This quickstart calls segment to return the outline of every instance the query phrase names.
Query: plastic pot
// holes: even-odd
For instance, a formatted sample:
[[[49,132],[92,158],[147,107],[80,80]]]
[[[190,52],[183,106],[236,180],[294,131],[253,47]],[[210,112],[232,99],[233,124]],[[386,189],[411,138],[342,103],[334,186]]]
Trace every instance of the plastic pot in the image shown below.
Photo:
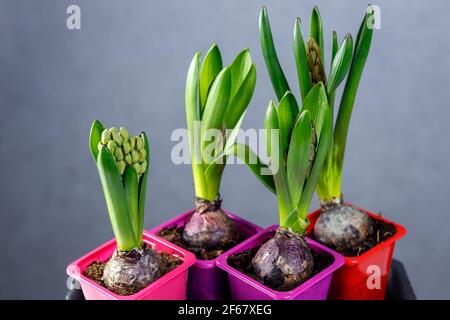
[[[194,265],[189,269],[187,291],[187,296],[189,300],[224,300],[230,298],[228,282],[226,274],[216,266],[216,259],[209,260],[201,260],[197,259]],[[235,223],[243,239],[247,239],[255,234],[262,229],[262,228],[229,212],[224,210],[225,214],[231,218]],[[194,210],[190,210],[150,230],[150,233],[157,235],[156,234],[163,229],[173,227],[180,227],[184,226],[190,216],[193,214]]]
[[[338,300],[384,300],[395,243],[406,234],[406,229],[402,226],[378,215],[361,208],[356,207],[360,210],[364,212],[374,219],[383,221],[394,225],[397,231],[392,237],[380,243],[360,256],[352,257],[344,257],[345,262],[343,267],[338,270],[334,275],[330,290],[329,299]],[[312,233],[316,221],[320,214],[320,209],[308,215],[310,222],[307,233]]]
[[[260,246],[267,240],[273,237],[279,225],[274,225],[267,228],[218,257],[217,262],[217,266],[226,272],[228,276],[232,300],[239,300],[326,300],[333,273],[345,262],[341,255],[330,249],[308,238],[306,240],[310,248],[317,252],[327,253],[333,256],[334,260],[332,264],[299,286],[292,290],[284,292],[274,290],[255,280],[243,273],[230,266],[227,261],[228,257],[234,254]]]
[[[166,252],[180,258],[184,261],[177,267],[135,294],[127,296],[122,296],[115,293],[100,285],[83,275],[84,270],[94,261],[99,261],[106,262],[112,255],[116,247],[116,241],[113,239],[104,244],[71,263],[67,268],[67,274],[71,277],[79,281],[85,299],[90,300],[182,300],[186,299],[186,283],[188,268],[195,263],[195,257],[192,253],[177,246],[154,235],[144,232],[143,237],[144,242],[159,252]]]

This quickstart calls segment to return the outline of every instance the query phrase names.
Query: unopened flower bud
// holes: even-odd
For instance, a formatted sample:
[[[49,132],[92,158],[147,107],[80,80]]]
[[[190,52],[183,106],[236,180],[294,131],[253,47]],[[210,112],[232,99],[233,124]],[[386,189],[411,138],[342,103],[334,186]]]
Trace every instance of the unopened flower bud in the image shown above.
[[[129,142],[131,149],[134,149],[136,144],[136,137],[132,136],[132,138],[131,136]]]
[[[142,174],[146,172],[145,171],[147,170],[147,161],[145,160],[140,164],[141,168],[141,172]]]
[[[136,171],[137,174],[139,175],[141,172],[141,167],[139,163],[135,163],[134,162],[133,167]]]
[[[103,148],[103,145],[100,141],[98,144],[98,150],[100,153],[102,146]]]
[[[139,150],[139,162],[144,162],[142,161],[146,160],[146,150],[147,149],[143,148]]]
[[[111,153],[114,154],[115,150],[117,146],[115,142],[111,140],[111,141],[108,142],[107,146]]]
[[[126,128],[122,127],[120,127],[120,134],[124,141],[127,141],[129,136],[129,134]]]
[[[123,153],[121,149],[122,148],[116,148],[114,152],[114,157],[115,155],[116,160],[123,160]]]
[[[124,161],[122,160],[120,161],[118,161],[116,162],[120,175],[123,175],[126,165]],[[119,148],[118,150],[120,150]]]
[[[110,140],[111,140],[111,136],[109,131],[108,129],[104,129],[101,135],[101,142],[105,145],[107,145]]]
[[[123,140],[119,133],[115,133],[117,132],[113,133],[112,132],[112,137],[113,139],[117,144],[119,146],[122,144]]]
[[[126,139],[124,143],[123,141],[122,148],[124,155],[125,155],[129,154],[131,150],[131,146],[130,145],[128,141],[127,143]]]
[[[144,146],[144,142],[142,137],[138,136],[137,138],[136,136],[136,145],[135,149],[138,150],[142,149]]]
[[[132,150],[131,152],[132,160],[133,163],[137,163],[139,160],[139,154],[136,150]]]
[[[124,161],[127,163],[125,164],[131,165],[132,163],[132,159],[131,154],[127,154],[124,158]]]
[[[113,127],[112,126],[109,130],[110,134],[112,135],[114,133],[118,133],[118,132],[117,128]]]

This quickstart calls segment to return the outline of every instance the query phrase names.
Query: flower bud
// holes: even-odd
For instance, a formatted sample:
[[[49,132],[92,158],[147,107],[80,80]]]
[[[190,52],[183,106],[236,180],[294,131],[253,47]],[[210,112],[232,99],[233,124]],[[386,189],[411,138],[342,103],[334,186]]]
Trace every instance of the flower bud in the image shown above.
[[[147,170],[147,161],[145,160],[140,164],[141,168],[141,172],[142,174],[146,172],[145,171]]]
[[[122,144],[123,140],[119,133],[115,133],[117,132],[113,133],[112,132],[112,137],[113,139],[117,144],[119,146]]]
[[[134,162],[133,167],[136,171],[136,172],[138,175],[141,174],[141,167],[139,163],[135,163]]]
[[[110,140],[111,140],[111,136],[109,131],[108,129],[104,129],[101,135],[101,142],[105,145],[107,145]]]
[[[131,165],[132,163],[132,159],[131,154],[127,154],[124,158],[124,161],[127,163],[125,164]]]
[[[100,153],[102,146],[103,148],[103,145],[100,141],[98,144],[98,150]]]
[[[113,127],[112,126],[109,130],[110,134],[112,135],[114,133],[118,133],[118,132],[117,128]]]
[[[111,153],[114,154],[115,150],[117,146],[115,142],[111,140],[111,141],[108,142],[107,146]]]
[[[127,141],[129,136],[129,134],[126,128],[122,127],[120,127],[120,134],[124,141]]]
[[[133,163],[137,163],[139,160],[139,153],[135,150],[131,150],[132,161]]]
[[[120,161],[118,161],[116,162],[120,175],[123,175],[126,165],[124,161],[122,160]],[[119,148],[118,150],[120,150]]]
[[[128,143],[125,139],[125,143],[124,141],[122,145],[123,154],[125,155],[129,154],[131,150],[131,145],[130,147],[129,141]]]
[[[137,137],[133,136],[131,137],[130,138],[129,142],[131,149],[134,149],[136,144],[136,138]]]
[[[136,136],[136,145],[135,149],[138,150],[142,149],[144,146],[144,142],[142,137],[138,136],[137,138]]]
[[[122,148],[116,148],[114,152],[114,157],[115,155],[116,160],[123,160],[123,153],[121,149]]]
[[[139,150],[139,162],[144,162],[142,161],[146,160],[146,150],[147,149],[143,148]]]

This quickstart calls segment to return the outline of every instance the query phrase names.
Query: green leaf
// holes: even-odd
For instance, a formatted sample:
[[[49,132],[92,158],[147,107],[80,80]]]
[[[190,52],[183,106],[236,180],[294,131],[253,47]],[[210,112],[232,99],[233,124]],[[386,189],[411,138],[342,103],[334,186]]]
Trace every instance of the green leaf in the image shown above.
[[[288,83],[279,62],[273,40],[268,16],[267,11],[264,6],[261,10],[259,21],[260,41],[261,46],[264,58],[266,65],[272,84],[277,96],[278,100],[281,100],[286,91],[290,91]]]
[[[205,139],[207,130],[212,129],[221,129],[227,107],[229,102],[231,85],[231,75],[230,68],[226,66],[219,74],[213,83],[208,96],[202,118],[201,128],[202,150],[204,150],[204,146],[210,143]]]
[[[107,205],[112,227],[117,243],[118,248],[123,251],[129,251],[138,246],[130,218],[126,195],[122,184],[122,180],[117,167],[115,159],[106,147],[102,147],[98,155],[97,161],[97,165],[101,182]]]
[[[321,119],[323,125],[321,130],[320,139],[318,139],[317,144],[316,154],[312,169],[302,193],[298,206],[299,210],[299,219],[306,220],[307,213],[318,181],[320,175],[328,153],[329,147],[332,137],[332,118],[331,113],[329,107],[325,104],[321,113],[323,115],[323,119]]]
[[[313,9],[310,22],[310,36],[315,39],[315,40],[319,46],[321,51],[321,60],[323,64],[324,62],[324,43],[323,30],[322,21],[319,10],[317,6],[316,5]]]
[[[243,161],[253,173],[260,182],[273,193],[276,193],[273,177],[271,174],[267,174],[270,172],[270,168],[262,162],[259,158],[248,145],[242,144],[234,144],[228,152],[229,155],[233,155],[237,157]]]
[[[264,122],[264,127],[266,130],[266,142],[267,154],[269,158],[271,157],[272,149],[272,131],[273,129],[278,130],[279,128],[277,112],[274,101],[272,100],[271,100],[266,111]],[[275,131],[273,134],[277,134]]]
[[[354,103],[362,73],[369,53],[372,38],[373,30],[368,27],[367,21],[373,18],[374,13],[370,5],[360,27],[356,41],[354,50],[353,57],[343,93],[335,127],[334,136],[333,151],[337,168],[340,171],[342,171],[343,160],[345,151],[346,141],[349,124]]]
[[[279,126],[280,130],[280,136],[283,153],[285,152],[289,144],[290,137],[293,129],[296,118],[298,114],[299,110],[295,97],[288,91],[283,97],[280,102],[277,110]]]
[[[291,206],[296,207],[300,199],[309,165],[309,161],[310,157],[312,140],[312,131],[310,114],[307,109],[300,114],[293,131],[288,153],[287,164],[287,178],[291,200]]]
[[[320,139],[321,132],[322,128],[323,114],[324,110],[324,105],[328,106],[327,97],[324,85],[320,82],[314,86],[310,91],[306,97],[302,110],[309,110],[311,117],[313,125],[316,131],[317,139]]]
[[[124,172],[123,177],[123,185],[125,193],[128,206],[128,211],[130,214],[131,221],[134,233],[136,237],[136,242],[140,244],[140,240],[141,236],[139,234],[139,206],[138,202],[139,200],[139,187],[138,176],[135,169],[131,166],[127,166]]]
[[[252,64],[246,76],[231,99],[226,111],[224,118],[225,127],[229,129],[234,128],[237,123],[248,106],[250,102],[253,95],[256,83],[256,68],[254,64]],[[232,84],[233,82],[233,75],[232,77]]]
[[[235,95],[247,76],[253,64],[250,53],[248,48],[243,49],[236,57],[230,66],[231,72],[231,79],[232,83],[230,96],[232,97]]]
[[[221,54],[219,49],[217,45],[213,44],[206,54],[200,70],[200,82],[199,86],[200,94],[200,113],[202,113],[205,105],[208,93],[213,82],[216,77],[223,68]]]
[[[89,145],[91,153],[95,161],[97,160],[98,153],[99,153],[98,149],[98,145],[101,140],[101,136],[104,129],[105,129],[101,122],[97,120],[96,120],[92,123],[91,127],[89,141]]]
[[[301,23],[300,18],[296,18],[294,28],[294,37],[293,46],[296,65],[298,78],[299,82],[301,98],[303,102],[312,85],[310,73],[307,61],[305,45],[302,33]]]
[[[332,36],[332,54],[331,63],[332,63],[339,48],[338,41],[338,37],[336,31],[333,31]]]
[[[138,213],[138,234],[139,244],[142,243],[143,229],[146,195],[149,171],[150,171],[150,148],[148,138],[146,133],[142,131],[141,135],[144,141],[144,147],[146,150],[146,157],[147,167],[145,173],[141,177],[139,183],[139,192]]]
[[[194,133],[196,124],[201,120],[199,110],[199,86],[200,54],[198,51],[193,58],[188,71],[186,83],[186,92],[185,97],[187,126],[189,135],[189,141],[195,190],[197,197],[204,197],[207,192],[207,188],[203,173],[203,167],[201,157],[200,141]]]
[[[327,85],[328,93],[333,93],[346,76],[350,67],[352,59],[353,41],[351,35],[347,34],[342,43],[333,60],[330,72],[329,80]]]

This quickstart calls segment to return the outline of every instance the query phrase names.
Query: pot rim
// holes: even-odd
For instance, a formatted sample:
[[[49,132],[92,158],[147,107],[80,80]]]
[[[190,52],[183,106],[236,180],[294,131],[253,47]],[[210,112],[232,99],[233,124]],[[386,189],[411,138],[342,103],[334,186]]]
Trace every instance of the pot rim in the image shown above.
[[[396,228],[396,232],[393,236],[378,244],[361,255],[359,256],[353,256],[351,257],[343,256],[345,261],[345,265],[355,265],[360,263],[365,260],[369,257],[383,249],[392,245],[398,240],[406,235],[407,231],[405,227],[380,215],[367,210],[361,207],[355,205],[349,202],[343,202],[346,204],[354,207],[365,213],[374,219],[382,221],[386,223],[392,224]],[[308,214],[308,217],[311,222],[307,230],[307,234],[311,233],[314,226],[316,220],[320,214],[320,208]]]
[[[156,248],[158,244],[163,245],[165,248],[156,251],[161,252],[166,252],[183,260],[182,263],[178,266],[135,294],[124,296],[115,293],[95,282],[87,277],[83,275],[84,270],[94,261],[99,259],[100,254],[107,252],[109,257],[116,248],[116,240],[112,239],[92,250],[78,259],[69,264],[66,270],[67,274],[78,281],[99,291],[110,298],[117,300],[139,300],[151,292],[157,289],[180,274],[186,271],[189,267],[195,263],[196,259],[192,253],[152,234],[144,230],[143,235],[143,241],[152,248]]]
[[[315,250],[325,252],[333,256],[334,261],[327,267],[297,287],[289,291],[280,291],[274,290],[259,282],[247,275],[230,266],[227,261],[228,257],[233,254],[241,252],[255,247],[261,244],[264,237],[269,233],[274,233],[279,226],[277,225],[272,225],[262,230],[250,238],[233,248],[219,256],[216,263],[217,266],[228,273],[251,285],[256,289],[262,291],[274,299],[292,299],[309,289],[326,277],[330,275],[344,264],[344,257],[338,253],[307,237],[305,238],[309,246],[310,246]],[[251,243],[256,241],[258,244],[251,245]]]
[[[149,232],[155,235],[161,230],[168,227],[185,225],[186,220],[195,212],[195,208],[192,209],[181,214],[151,229]],[[226,215],[236,222],[243,224],[247,228],[251,229],[256,234],[263,229],[257,225],[252,222],[234,214],[226,210],[222,209]],[[216,261],[218,257],[214,259],[208,260],[204,260],[196,259],[195,266],[199,268],[209,269],[210,268],[214,268],[216,265]],[[229,249],[228,251],[234,248],[244,242],[242,242]],[[227,251],[226,251],[220,255],[224,255]]]

